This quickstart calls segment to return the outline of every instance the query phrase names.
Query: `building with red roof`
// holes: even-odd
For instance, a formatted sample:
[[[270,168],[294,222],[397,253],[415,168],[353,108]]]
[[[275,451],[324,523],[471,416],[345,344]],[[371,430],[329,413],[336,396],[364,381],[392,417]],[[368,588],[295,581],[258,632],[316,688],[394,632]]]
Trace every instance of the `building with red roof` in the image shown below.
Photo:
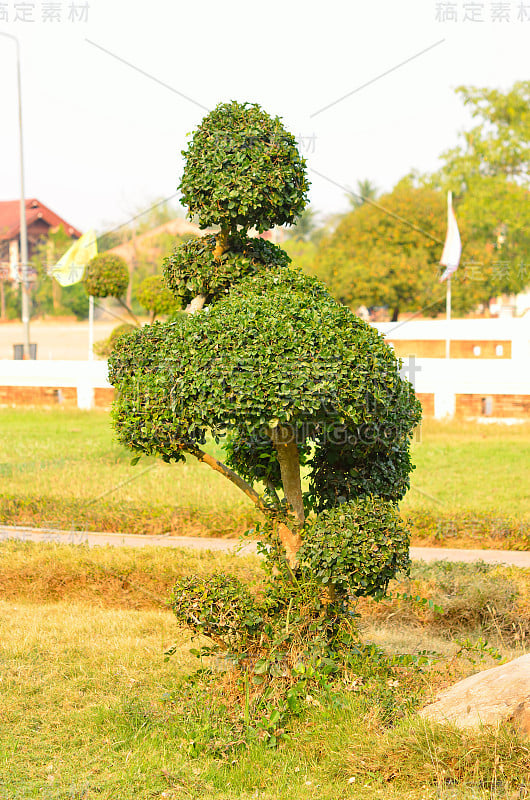
[[[14,280],[18,279],[18,267],[20,260],[20,200],[10,200],[8,201],[0,201],[0,268],[4,279]],[[47,236],[48,232],[56,230],[61,226],[72,239],[76,239],[81,236],[81,232],[34,197],[25,201],[28,245],[28,257],[31,261],[37,242]]]

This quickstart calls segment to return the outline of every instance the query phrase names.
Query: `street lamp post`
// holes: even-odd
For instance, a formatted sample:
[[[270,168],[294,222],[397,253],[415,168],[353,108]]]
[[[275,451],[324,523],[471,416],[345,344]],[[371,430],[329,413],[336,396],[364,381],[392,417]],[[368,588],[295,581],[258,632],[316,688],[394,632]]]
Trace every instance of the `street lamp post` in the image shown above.
[[[22,110],[21,76],[20,61],[20,46],[17,36],[1,31],[0,35],[11,39],[16,43],[17,59],[18,114],[19,122],[20,175],[20,260],[22,275],[22,319],[24,330],[24,358],[30,358],[30,311],[28,269],[28,252],[25,197],[23,143]]]

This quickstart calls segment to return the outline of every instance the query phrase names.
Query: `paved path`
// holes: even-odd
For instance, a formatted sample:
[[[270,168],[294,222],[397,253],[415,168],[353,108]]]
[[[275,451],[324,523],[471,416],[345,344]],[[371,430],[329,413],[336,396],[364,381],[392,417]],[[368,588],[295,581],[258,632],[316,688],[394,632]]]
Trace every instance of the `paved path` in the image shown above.
[[[256,542],[250,542],[242,546],[238,540],[213,538],[139,535],[116,533],[101,533],[78,531],[62,531],[53,529],[4,526],[0,526],[0,541],[11,539],[26,541],[67,543],[79,545],[84,544],[91,546],[104,545],[141,547],[151,545],[167,547],[181,547],[215,551],[234,552],[241,555],[247,555],[256,552]],[[530,551],[476,550],[421,547],[412,547],[410,552],[413,559],[428,561],[439,560],[469,562],[480,560],[494,564],[498,563],[530,568]]]

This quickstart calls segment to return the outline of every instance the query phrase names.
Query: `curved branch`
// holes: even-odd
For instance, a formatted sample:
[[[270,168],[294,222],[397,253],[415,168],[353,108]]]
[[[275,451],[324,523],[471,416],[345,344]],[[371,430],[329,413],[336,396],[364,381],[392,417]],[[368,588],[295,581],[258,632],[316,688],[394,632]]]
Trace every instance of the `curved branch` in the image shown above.
[[[266,506],[261,497],[251,486],[232,470],[224,464],[197,447],[187,450],[201,462],[203,462],[235,484],[264,514],[271,514],[271,509]]]
[[[229,231],[225,228],[221,228],[220,232],[216,235],[216,245],[213,254],[215,259],[218,260],[222,257],[223,253],[228,250],[228,243]]]

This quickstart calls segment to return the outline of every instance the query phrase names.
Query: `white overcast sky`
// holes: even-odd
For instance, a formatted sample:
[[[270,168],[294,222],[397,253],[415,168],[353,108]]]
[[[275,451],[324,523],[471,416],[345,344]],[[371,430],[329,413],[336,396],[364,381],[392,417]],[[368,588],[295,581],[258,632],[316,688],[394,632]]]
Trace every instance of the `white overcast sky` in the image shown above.
[[[88,21],[67,21],[71,0],[56,0],[62,21],[41,23],[45,2],[33,0],[35,22],[13,22],[18,0],[0,2],[10,21],[0,23],[0,30],[18,36],[22,51],[22,69],[26,197],[35,196],[80,229],[95,227],[99,232],[122,222],[156,198],[174,194],[184,165],[180,152],[207,108],[231,99],[259,102],[269,113],[283,116],[286,127],[301,139],[310,168],[311,204],[326,214],[346,208],[343,188],[367,177],[386,190],[411,169],[435,170],[440,152],[456,143],[458,131],[469,125],[469,117],[453,89],[460,84],[506,88],[517,80],[528,79],[530,19],[530,0],[525,0],[527,21],[521,21],[520,0],[501,4],[483,0],[484,22],[464,22],[466,0],[455,0],[456,22],[436,21],[438,3],[428,0],[330,0],[326,2],[273,0],[260,4],[238,0],[182,2],[178,0],[89,0]],[[14,43],[0,36],[0,200],[17,198],[19,191],[17,105]],[[173,88],[173,92],[89,43],[88,39]],[[363,88],[358,88],[429,47],[428,51]],[[511,19],[491,22],[501,5]],[[317,115],[312,114],[350,92],[354,93]]]

